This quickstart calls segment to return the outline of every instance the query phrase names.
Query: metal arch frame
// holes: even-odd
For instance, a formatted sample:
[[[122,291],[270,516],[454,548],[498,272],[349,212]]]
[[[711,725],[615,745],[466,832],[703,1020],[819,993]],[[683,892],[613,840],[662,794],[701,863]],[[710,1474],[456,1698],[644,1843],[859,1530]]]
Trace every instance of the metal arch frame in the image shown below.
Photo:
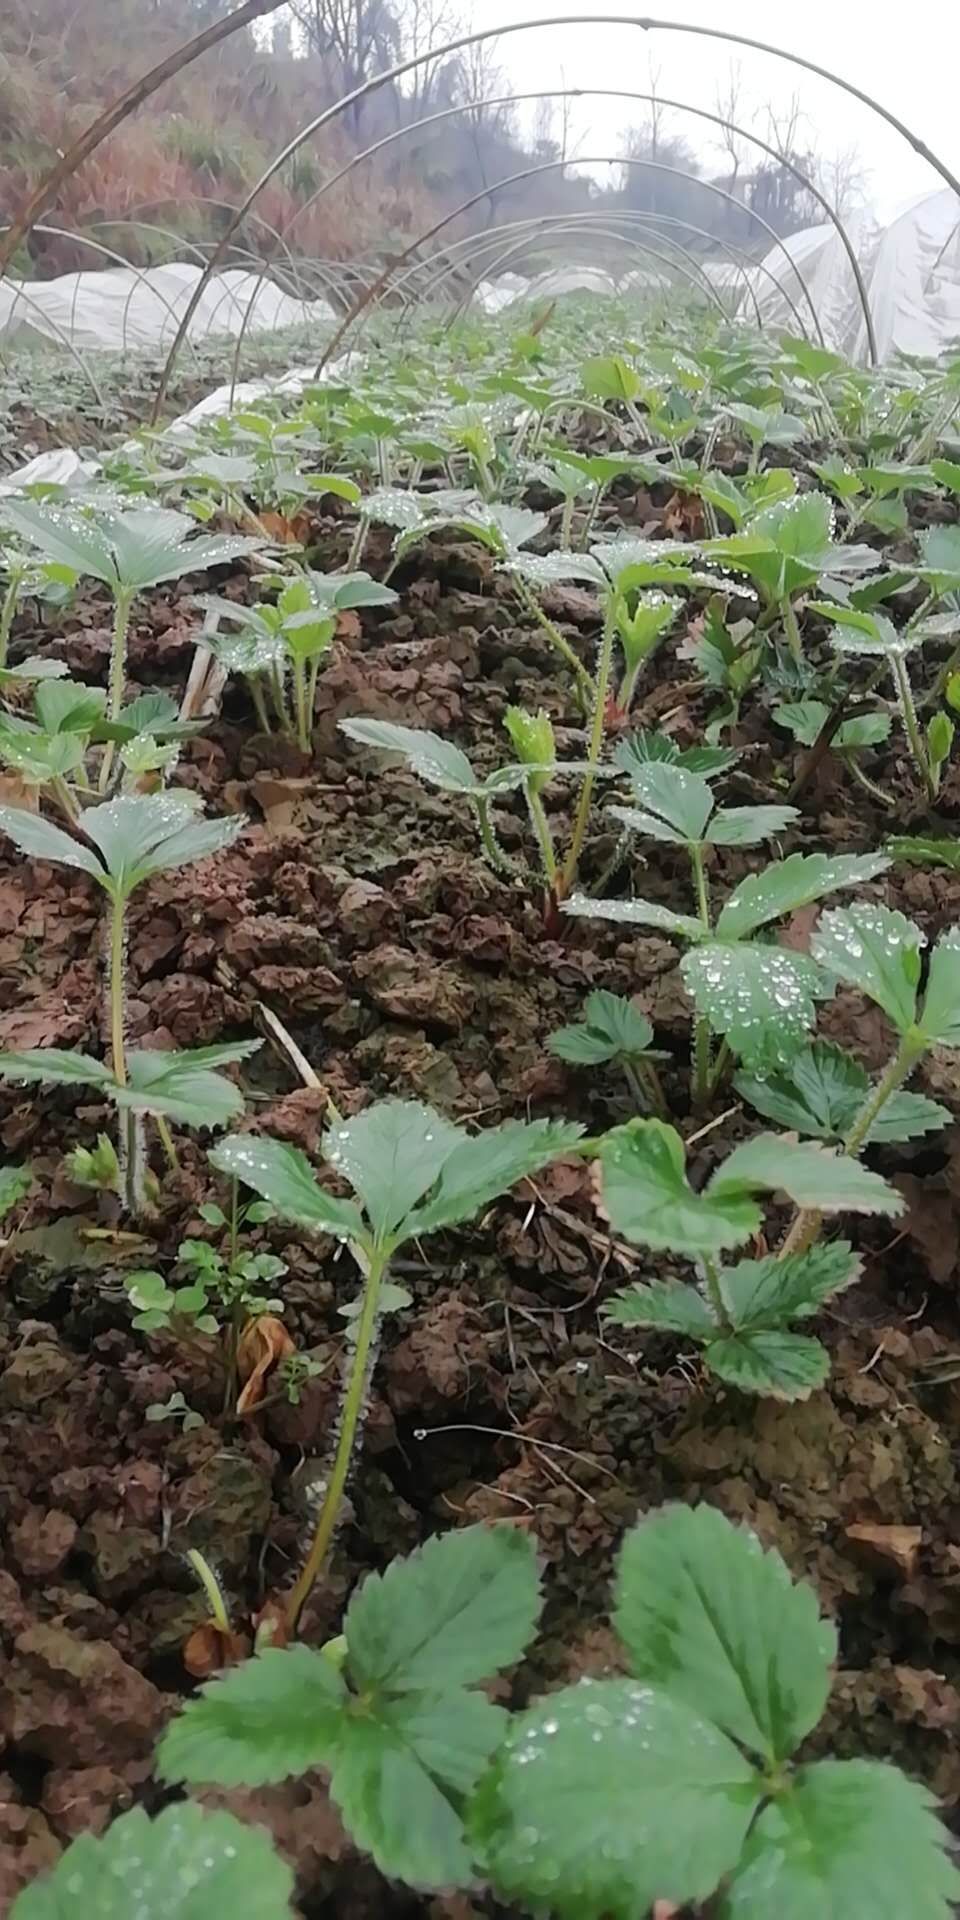
[[[453,325],[474,296],[481,275],[503,269],[510,258],[525,247],[536,247],[540,239],[565,233],[574,238],[611,240],[639,255],[655,259],[693,284],[726,316],[721,300],[696,259],[680,242],[667,235],[653,235],[680,257],[683,265],[633,233],[622,233],[614,226],[600,224],[603,214],[577,213],[534,216],[487,230],[475,252],[467,254],[467,246],[479,238],[472,235],[458,245],[458,258],[453,258],[454,249],[445,250],[446,263],[431,287],[432,296],[443,295],[447,282],[460,273],[467,259],[474,268],[477,254],[501,245],[507,231],[513,231],[516,237],[495,259],[492,266],[488,262],[474,273],[464,293],[458,299],[454,288],[453,309],[446,323],[448,328]],[[416,263],[415,267],[390,293],[403,290],[407,280],[436,268],[435,259]],[[642,216],[636,216],[633,225],[641,231]]]
[[[732,131],[784,167],[822,207],[841,240],[853,274],[864,318],[872,360],[877,363],[876,339],[868,295],[855,249],[836,208],[805,171],[755,134],[723,116],[681,100],[673,99],[644,90],[598,87],[555,87],[493,96],[461,103],[435,112],[394,130],[351,158],[294,212],[286,231],[288,235],[300,219],[355,168],[397,140],[414,134],[463,113],[539,99],[596,98],[626,99],[650,103],[655,100],[669,110],[687,113]],[[738,203],[747,216],[753,211]]]
[[[349,157],[292,215],[286,234],[331,190],[361,165],[384,151],[389,145],[463,114],[532,100],[578,98],[613,98],[649,102],[658,97],[643,89],[556,87],[489,96],[456,104],[422,116],[418,120],[393,129],[360,152]],[[853,244],[835,208],[804,171],[756,135],[721,116],[683,101],[663,99],[662,104],[670,109],[689,113],[722,127],[728,127],[770,157],[781,162],[823,208],[837,232],[851,266],[863,314],[872,363],[877,364],[876,338],[868,294]],[[236,384],[245,329],[241,326],[231,383]],[[753,211],[737,204],[748,215]]]
[[[919,136],[886,107],[861,88],[813,60],[758,39],[715,27],[651,16],[591,15],[565,13],[534,19],[523,19],[459,36],[441,46],[402,61],[361,83],[308,123],[277,154],[236,211],[234,219],[211,262],[209,272],[219,263],[234,231],[269,182],[306,141],[372,93],[430,62],[492,39],[501,40],[519,31],[534,31],[561,25],[628,26],[644,32],[657,31],[684,33],[770,54],[832,83],[874,111],[938,172],[945,182],[960,196],[960,180]],[[166,386],[181,341],[174,341],[157,395],[157,411],[163,400]],[[184,317],[181,336],[186,334],[192,314],[189,310]]]
[[[443,272],[444,279],[460,265],[460,259],[452,260],[454,253],[461,255],[475,243],[478,253],[513,229],[529,229],[545,222],[569,224],[571,228],[582,222],[586,231],[587,224],[605,217],[614,223],[621,222],[641,227],[645,224],[678,226],[709,241],[714,238],[704,230],[675,216],[624,209],[601,209],[596,212],[587,211],[531,216],[523,220],[502,223],[481,236],[471,235],[452,243],[445,251],[452,264]],[[732,264],[742,273],[744,286],[754,305],[756,324],[762,329],[763,323],[755,291],[745,269],[744,262],[751,264],[770,279],[795,317],[802,332],[806,335],[806,325],[790,295],[772,270],[761,262],[750,262],[748,256],[730,242],[715,243],[733,257]],[[488,262],[483,271],[503,270],[505,260],[496,260],[492,269]],[[628,238],[618,235],[614,224],[610,237]],[[416,263],[425,270],[431,262]],[[472,293],[478,283],[479,275],[470,288]],[[707,282],[710,295],[717,291]],[[680,248],[686,258],[689,250]]]
[[[684,170],[671,167],[665,163],[635,159],[615,154],[578,156],[576,163],[561,159],[522,169],[496,182],[490,183],[442,217],[413,240],[384,271],[363,299],[344,319],[325,349],[316,369],[319,374],[354,322],[377,295],[386,289],[394,272],[424,243],[431,240],[449,224],[469,211],[480,201],[514,184],[547,173],[565,170],[570,165],[606,165],[637,166],[685,180],[693,178]],[[820,344],[825,345],[819,317],[803,275],[782,241],[759,215],[752,211],[751,217],[766,231],[785,254],[807,300]],[[740,209],[741,203],[712,183],[697,183]]]
[[[623,211],[614,215],[617,220],[629,219],[631,225],[644,232],[648,222],[658,229],[660,225],[680,225],[685,230],[706,238],[712,238],[705,231],[682,221],[677,216]],[[723,251],[737,255],[730,263],[741,276],[744,290],[753,302],[756,324],[762,330],[763,323],[755,290],[750,282],[744,263],[748,258],[728,242],[722,242]],[[515,249],[512,245],[506,254],[500,255],[492,262],[485,262],[482,271],[491,275],[504,271],[513,254],[526,242],[521,236]],[[589,224],[596,216],[588,214],[566,216],[574,229],[582,223],[583,234],[592,238],[592,229]],[[713,299],[726,318],[727,311],[717,291],[702,268],[702,275],[709,297]],[[479,283],[479,275],[475,275],[458,311],[462,311],[469,300],[473,298]],[[663,241],[678,248],[686,258],[696,259],[682,244],[663,234]],[[614,226],[613,237],[628,242],[634,237],[629,234],[619,235]],[[559,217],[550,215],[543,218],[552,228]],[[793,311],[797,311],[784,291],[784,296]],[[778,288],[781,284],[770,274]],[[505,227],[498,230],[502,236]],[[805,330],[801,319],[800,326]]]

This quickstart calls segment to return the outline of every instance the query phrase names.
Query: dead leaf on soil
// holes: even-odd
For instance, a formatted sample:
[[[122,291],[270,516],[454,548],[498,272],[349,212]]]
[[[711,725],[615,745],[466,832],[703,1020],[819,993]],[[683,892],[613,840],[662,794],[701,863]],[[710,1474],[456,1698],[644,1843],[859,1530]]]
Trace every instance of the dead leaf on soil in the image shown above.
[[[264,773],[255,776],[249,784],[249,792],[263,813],[265,823],[270,832],[278,836],[286,834],[307,823],[315,810],[316,783],[311,779],[286,778]]]
[[[247,1323],[240,1338],[237,1357],[238,1373],[245,1384],[237,1402],[237,1415],[242,1416],[254,1412],[264,1398],[267,1379],[273,1368],[295,1351],[295,1344],[280,1320],[271,1315],[262,1315]]]
[[[211,1619],[196,1627],[187,1639],[183,1651],[183,1662],[187,1671],[195,1678],[204,1679],[246,1659],[252,1650],[249,1637],[222,1626]]]
[[[847,1538],[855,1548],[860,1549],[865,1560],[884,1572],[894,1572],[906,1580],[913,1577],[923,1536],[921,1528],[901,1525],[885,1525],[866,1522],[852,1524],[845,1529]]]

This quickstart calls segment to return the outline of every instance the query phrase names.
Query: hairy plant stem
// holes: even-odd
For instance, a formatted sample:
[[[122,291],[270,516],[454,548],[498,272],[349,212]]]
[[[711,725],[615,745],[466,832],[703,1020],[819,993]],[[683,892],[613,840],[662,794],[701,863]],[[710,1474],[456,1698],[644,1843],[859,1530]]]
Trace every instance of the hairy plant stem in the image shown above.
[[[559,542],[561,550],[566,551],[571,547],[573,515],[575,506],[575,497],[571,494],[564,499],[559,531]]]
[[[596,676],[593,691],[593,713],[587,754],[589,770],[584,777],[570,845],[557,888],[558,898],[563,899],[569,895],[575,881],[586,835],[595,781],[595,769],[598,764],[602,747],[613,656],[615,629],[612,596],[608,596]]]
[[[55,776],[51,781],[51,793],[67,817],[73,824],[79,820],[79,810],[63,777]]]
[[[293,671],[293,681],[297,744],[304,754],[309,754],[311,742],[310,714],[308,709],[307,678],[304,664],[299,660],[294,662]]]
[[[801,636],[795,610],[789,595],[785,595],[780,602],[780,611],[785,633],[793,659],[799,665],[802,661],[803,652]]]
[[[115,1080],[122,1087],[127,1084],[125,1033],[125,919],[126,897],[117,894],[111,901],[109,960],[109,996],[112,1069]],[[123,1175],[125,1201],[132,1214],[138,1215],[143,1207],[143,1134],[140,1116],[134,1112],[119,1109],[118,1116],[119,1157]]]
[[[716,1263],[706,1256],[703,1261],[703,1270],[708,1297],[721,1327],[727,1331],[731,1330],[730,1317],[724,1300]]]
[[[904,724],[915,765],[922,779],[928,799],[932,802],[936,796],[936,784],[922,737],[915,707],[912,688],[904,660],[893,655],[891,664]]]
[[[694,1108],[702,1108],[709,1099],[712,1088],[712,1064],[711,1031],[708,1017],[701,1015],[695,1020],[691,1084],[691,1100]],[[698,916],[704,928],[709,931],[711,924],[709,898],[701,843],[691,843],[689,850],[696,891]]]
[[[107,717],[112,723],[118,719],[122,707],[126,676],[127,637],[134,593],[131,589],[117,589],[115,595],[115,609],[108,683]],[[115,742],[109,740],[105,746],[99,774],[99,790],[102,795],[108,790],[115,751]]]
[[[369,530],[370,522],[368,518],[361,513],[354,531],[344,568],[344,573],[349,574],[356,570],[359,565]]]
[[[26,571],[11,564],[8,584],[0,609],[0,669],[5,669],[7,665],[9,641],[21,585]]]
[[[196,1549],[188,1549],[185,1557],[203,1590],[210,1607],[211,1618],[216,1626],[225,1634],[229,1634],[232,1629],[224,1595],[213,1569],[205,1556]]]
[[[555,890],[557,879],[557,863],[553,838],[541,797],[535,790],[532,782],[528,782],[524,788],[530,817],[538,843],[544,876],[549,890]]]
[[[594,689],[594,683],[570,644],[555,624],[545,613],[533,591],[518,573],[513,573],[512,577],[516,594],[524,608],[542,629],[574,675],[578,701],[583,712],[589,711],[589,705]]]
[[[272,732],[272,728],[263,695],[263,691],[259,683],[259,675],[252,674],[247,676],[247,684],[259,728],[262,733],[268,734]]]
[[[159,1140],[170,1169],[175,1172],[179,1170],[180,1162],[165,1118],[159,1114],[155,1114],[153,1118]]]
[[[379,1320],[380,1297],[391,1251],[389,1247],[375,1246],[369,1256],[363,1298],[333,1461],[313,1539],[302,1570],[287,1600],[285,1614],[289,1634],[294,1634],[304,1606],[322,1570],[334,1535],[347,1482],[369,1375],[368,1366]]]
[[[841,1150],[844,1156],[856,1157],[869,1136],[870,1131],[886,1103],[909,1075],[926,1050],[926,1043],[913,1028],[901,1037],[899,1048],[875,1087],[871,1089],[843,1141]],[[799,1209],[777,1256],[781,1259],[807,1251],[816,1242],[822,1227],[823,1215],[818,1209]]]
[[[488,799],[477,796],[474,801],[479,829],[484,850],[494,869],[507,877],[515,877],[516,869],[497,841]]]
[[[894,799],[873,782],[858,763],[855,752],[840,750],[838,756],[854,780],[872,798],[885,809],[891,809],[897,804]]]
[[[633,1062],[625,1058],[620,1062],[631,1095],[641,1110],[648,1103],[659,1118],[666,1119],[669,1111],[657,1069],[652,1063],[639,1058]]]
[[[604,490],[603,484],[595,483],[593,494],[577,543],[577,548],[582,551],[586,550],[592,533]]]

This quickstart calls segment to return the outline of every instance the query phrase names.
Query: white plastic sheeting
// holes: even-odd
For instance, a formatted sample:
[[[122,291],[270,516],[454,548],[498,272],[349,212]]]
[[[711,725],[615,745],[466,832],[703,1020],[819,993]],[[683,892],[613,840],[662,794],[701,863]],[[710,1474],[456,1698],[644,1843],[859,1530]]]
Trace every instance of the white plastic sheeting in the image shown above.
[[[169,346],[203,271],[199,263],[177,262],[140,271],[118,267],[70,274],[34,283],[0,280],[0,342],[38,340],[69,342],[81,351]],[[326,327],[337,317],[326,300],[299,300],[282,291],[275,283],[252,272],[230,269],[211,278],[191,319],[188,336],[195,341],[216,334],[237,335],[249,311],[248,330],[265,331],[313,323]]]

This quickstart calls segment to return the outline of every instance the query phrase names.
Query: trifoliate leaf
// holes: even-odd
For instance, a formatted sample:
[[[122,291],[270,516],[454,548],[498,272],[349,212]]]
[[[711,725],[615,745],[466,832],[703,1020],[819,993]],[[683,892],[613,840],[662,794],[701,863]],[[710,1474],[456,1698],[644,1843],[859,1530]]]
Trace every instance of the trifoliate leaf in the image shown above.
[[[795,853],[782,861],[770,864],[761,873],[749,875],[733,892],[720,912],[715,931],[722,940],[742,940],[762,926],[832,892],[873,879],[889,867],[890,859],[882,854],[832,856]]]
[[[4,521],[40,548],[45,558],[83,575],[91,575],[112,587],[138,591],[258,550],[263,542],[244,536],[213,536],[191,540],[186,537],[196,530],[191,516],[159,507],[95,510],[72,503],[61,505],[35,501],[9,502],[4,503]]]
[[[47,734],[20,732],[0,732],[0,760],[20,774],[25,783],[32,786],[41,786],[74,773],[85,761],[85,741],[73,732],[66,731],[61,733]]]
[[[630,775],[651,761],[662,761],[679,765],[692,772],[709,776],[728,771],[741,757],[736,750],[704,746],[680,750],[669,735],[662,732],[640,730],[617,743],[612,755],[612,762],[620,770]]]
[[[189,1801],[167,1807],[153,1821],[139,1808],[120,1816],[100,1837],[84,1833],[70,1844],[51,1873],[34,1881],[14,1902],[10,1920],[67,1920],[80,1914],[106,1920],[197,1920],[200,1914],[229,1913],[233,1920],[288,1920],[294,1876],[261,1827],[242,1822],[226,1811],[209,1811]]]
[[[952,927],[942,934],[932,951],[919,1029],[931,1045],[960,1046],[960,928]]]
[[[432,1538],[420,1550],[390,1563],[383,1575],[369,1574],[352,1598],[345,1619],[349,1676],[359,1692],[378,1691],[401,1693],[432,1691],[478,1683],[519,1658],[531,1635],[539,1612],[540,1600],[535,1548],[529,1537],[507,1526],[476,1526]]]
[[[945,1831],[935,1816],[933,1796],[894,1767],[874,1761],[824,1761],[800,1769],[787,1791],[771,1800],[753,1827],[740,1863],[720,1903],[720,1920],[769,1920],[774,1913],[784,1920],[906,1920],[948,1920],[960,1896],[960,1873],[947,1856]]]
[[[824,1301],[858,1280],[862,1265],[847,1242],[818,1243],[802,1254],[743,1261],[720,1270],[719,1283],[731,1324],[738,1329],[770,1329],[786,1326],[792,1319],[808,1317],[817,1311]]]
[[[330,1129],[324,1138],[324,1153],[336,1172],[348,1180],[361,1199],[376,1235],[385,1237],[393,1232],[435,1183],[445,1163],[466,1138],[463,1130],[449,1123],[433,1109],[418,1102],[392,1099],[377,1102],[359,1115]]]
[[[575,1146],[584,1129],[579,1124],[539,1120],[527,1123],[512,1120],[472,1136],[460,1135],[460,1142],[444,1162],[434,1193],[406,1217],[403,1230],[405,1238],[431,1232],[475,1217],[496,1198],[510,1190],[521,1178],[533,1175]]]
[[[733,1194],[744,1188],[783,1191],[800,1207],[816,1209],[824,1213],[847,1211],[896,1215],[903,1211],[903,1197],[880,1177],[856,1160],[811,1141],[796,1142],[773,1134],[761,1134],[735,1148],[711,1179],[708,1194]]]
[[[726,1039],[733,1053],[749,1064],[768,1066],[788,1060],[804,1040],[815,1019],[815,1001],[828,995],[829,982],[809,957],[777,945],[707,942],[684,955],[680,964],[681,975],[700,1015],[708,1019],[712,1030]]]
[[[314,1766],[332,1766],[341,1734],[348,1697],[343,1677],[322,1652],[298,1644],[284,1649],[270,1648],[209,1682],[167,1726],[157,1751],[157,1771],[165,1781],[196,1785],[259,1786],[304,1773]]]
[[[629,1531],[621,1549],[616,1586],[615,1622],[636,1677],[694,1708],[751,1752],[769,1761],[784,1761],[821,1717],[829,1691],[829,1670],[836,1651],[835,1629],[820,1617],[815,1590],[805,1582],[795,1584],[778,1552],[764,1552],[754,1534],[734,1526],[714,1508],[675,1505],[661,1509]]]
[[[917,988],[921,971],[920,951],[926,940],[919,927],[900,912],[875,903],[855,902],[852,906],[823,912],[811,940],[811,953],[824,968],[845,983],[860,990],[882,1008],[899,1032],[904,1033],[914,1020]]]
[[[660,1897],[683,1904],[705,1900],[737,1862],[761,1792],[760,1780],[731,1741],[682,1701],[650,1686],[627,1679],[582,1683],[554,1694],[514,1719],[506,1742],[479,1788],[468,1813],[468,1827],[485,1874],[501,1897],[572,1920],[640,1920]]]
[[[617,1058],[637,1058],[650,1048],[654,1035],[650,1022],[627,998],[599,988],[587,996],[582,1024],[566,1026],[550,1035],[547,1044],[556,1056],[574,1064],[597,1064]]]
[[[362,1215],[355,1202],[334,1197],[319,1186],[311,1163],[302,1151],[275,1140],[237,1133],[220,1142],[208,1155],[213,1168],[243,1182],[271,1204],[280,1218],[341,1239],[361,1243],[367,1238]]]
[[[813,747],[830,715],[830,708],[824,703],[813,699],[779,705],[774,710],[773,716],[777,723],[789,730],[802,746]],[[881,744],[888,738],[891,730],[890,714],[879,712],[854,716],[841,724],[834,735],[831,744],[835,750],[857,750]]]
[[[598,1154],[602,1178],[602,1206],[614,1230],[654,1250],[680,1251],[690,1257],[715,1255],[748,1239],[760,1223],[760,1213],[746,1182],[726,1195],[693,1191],[686,1177],[683,1141],[674,1128],[659,1120],[636,1120],[612,1130],[600,1143]]]
[[[795,1055],[781,1070],[761,1078],[742,1073],[734,1077],[734,1088],[766,1119],[801,1134],[833,1142],[845,1139],[866,1100],[870,1087],[869,1076],[857,1060],[837,1046],[819,1041]],[[866,1142],[899,1142],[939,1129],[950,1122],[949,1110],[924,1096],[900,1091],[885,1102],[869,1131]]]
[[[922,563],[916,570],[917,577],[922,580],[939,596],[960,588],[960,528],[955,525],[936,525],[923,530],[920,536]]]
[[[562,905],[562,911],[570,916],[602,919],[618,923],[648,926],[694,940],[703,937],[705,930],[703,925],[696,917],[676,913],[660,904],[644,900],[595,900],[581,894],[574,894]]]
[[[692,1285],[670,1282],[652,1281],[632,1285],[615,1295],[604,1310],[604,1317],[615,1324],[667,1331],[704,1341],[714,1338],[717,1332],[717,1320],[703,1295]]]
[[[31,857],[70,866],[85,872],[102,883],[103,871],[100,862],[89,848],[82,845],[61,829],[40,816],[27,810],[2,807],[0,811],[0,830],[8,836],[22,853]]]
[[[767,805],[719,809],[710,822],[706,834],[707,841],[712,844],[736,846],[751,846],[782,832],[799,817],[798,810],[788,806]]]
[[[781,1330],[756,1330],[733,1334],[714,1340],[705,1347],[703,1358],[707,1369],[719,1379],[743,1392],[790,1402],[802,1400],[824,1385],[830,1373],[829,1354],[818,1340]]]
[[[601,586],[606,585],[603,571],[589,555],[565,551],[557,551],[546,555],[525,552],[512,554],[506,563],[507,571],[518,573],[534,587],[544,589],[567,582],[578,581]]]

